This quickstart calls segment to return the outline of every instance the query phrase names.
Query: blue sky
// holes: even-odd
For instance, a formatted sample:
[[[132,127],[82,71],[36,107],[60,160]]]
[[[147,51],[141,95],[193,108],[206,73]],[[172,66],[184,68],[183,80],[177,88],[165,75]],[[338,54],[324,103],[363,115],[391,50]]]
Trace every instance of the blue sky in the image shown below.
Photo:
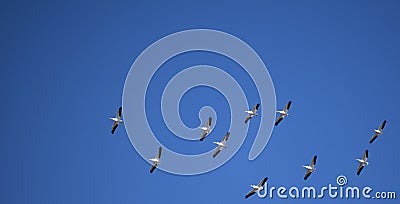
[[[246,202],[257,203],[275,202],[317,203],[321,200],[303,200],[259,199],[255,196],[245,200],[244,196],[250,189],[249,185],[257,183],[262,177],[269,177],[269,184],[275,186],[324,186],[335,181],[338,175],[346,175],[350,185],[363,187],[368,185],[377,190],[400,192],[398,174],[400,165],[394,162],[400,153],[398,146],[400,140],[397,136],[400,110],[396,105],[400,99],[397,93],[399,87],[400,47],[400,3],[396,1],[301,1],[261,1],[249,3],[236,3],[229,1],[169,2],[121,1],[3,1],[0,11],[1,38],[0,87],[2,98],[1,111],[3,115],[1,141],[1,203],[188,203]],[[247,159],[256,131],[252,127],[242,147],[230,161],[215,171],[195,176],[177,176],[158,170],[149,175],[150,165],[141,158],[130,142],[123,126],[118,128],[115,135],[110,134],[111,122],[108,118],[114,115],[121,103],[125,79],[133,62],[145,48],[162,37],[180,31],[195,28],[214,29],[229,33],[243,40],[253,48],[265,63],[274,83],[278,108],[283,107],[288,100],[293,100],[291,115],[275,128],[267,147],[254,162]],[[203,104],[195,95],[212,96],[210,101],[222,115],[227,114],[226,105],[219,94],[211,89],[189,91],[182,103],[184,122],[193,127],[198,126],[197,113],[191,109]],[[173,58],[165,66],[214,63],[222,67],[235,66],[232,62],[218,56],[205,53]],[[309,163],[314,154],[318,154],[317,171],[306,181],[302,181],[305,171],[301,166]],[[370,150],[370,165],[364,169],[360,176],[355,175],[358,164],[355,158],[361,157],[365,149]],[[373,132],[385,118],[388,122],[383,136],[375,141],[373,145],[367,144]],[[339,203],[343,202],[366,203],[378,202],[395,203],[395,200],[346,200],[325,198],[324,203]],[[226,132],[227,123],[219,119],[213,140]],[[163,142],[181,151],[188,151],[165,138]],[[165,75],[160,75],[155,87],[165,86]],[[214,148],[211,144],[192,151],[204,151]],[[162,121],[154,118],[154,127],[163,127]],[[258,96],[250,91],[249,101],[256,101]],[[247,79],[239,76],[238,81]]]

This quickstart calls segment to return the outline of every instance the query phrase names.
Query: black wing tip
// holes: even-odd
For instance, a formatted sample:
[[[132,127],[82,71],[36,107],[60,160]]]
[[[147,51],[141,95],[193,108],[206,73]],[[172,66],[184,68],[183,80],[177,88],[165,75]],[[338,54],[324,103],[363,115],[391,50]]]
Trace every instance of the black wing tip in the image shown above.
[[[358,175],[360,175],[361,172],[364,167],[365,166],[362,166],[358,169],[357,174]]]
[[[262,181],[262,184],[263,186],[268,179],[268,177],[264,177]]]
[[[275,126],[277,126],[283,119],[284,118],[280,118],[275,122]]]
[[[368,150],[365,150],[366,157],[368,158]]]
[[[288,107],[287,108],[289,109],[292,103],[291,99],[288,103]]]
[[[304,177],[304,180],[307,180],[311,174],[311,172],[307,173]]]
[[[382,129],[385,127],[386,121],[385,119],[382,124],[381,130]]]
[[[258,109],[260,105],[260,103],[257,103],[256,105],[256,109]]]
[[[254,193],[255,195],[255,192],[251,192],[245,195],[245,197],[246,199],[253,195]]]
[[[204,139],[205,138],[200,138],[199,142],[200,141],[203,141]]]
[[[116,125],[111,131],[112,134],[114,134],[117,127]]]
[[[120,116],[122,115],[122,107],[119,107],[118,111]]]

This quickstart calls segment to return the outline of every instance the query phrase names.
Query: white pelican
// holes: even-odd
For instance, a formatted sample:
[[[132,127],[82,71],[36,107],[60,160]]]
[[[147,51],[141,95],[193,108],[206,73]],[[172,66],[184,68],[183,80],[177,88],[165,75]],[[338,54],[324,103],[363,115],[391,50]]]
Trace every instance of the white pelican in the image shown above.
[[[122,119],[121,121],[122,111],[122,107],[119,107],[118,111],[116,113],[116,117],[114,118],[109,118],[113,121],[114,121],[111,132],[113,135],[115,131],[119,124],[120,123],[124,122],[123,121]]]
[[[216,157],[223,148],[227,148],[227,146],[225,145],[230,135],[230,132],[227,132],[223,139],[219,142],[213,142],[213,143],[218,145],[217,149],[216,150],[213,155],[214,159]]]
[[[372,144],[375,139],[383,133],[383,130],[385,126],[386,122],[386,120],[384,120],[381,124],[379,128],[378,129],[374,129],[374,133],[375,132],[371,139],[370,140],[370,142],[368,142]]]
[[[251,196],[257,192],[257,191],[261,191],[263,190],[263,186],[267,180],[269,178],[267,177],[264,178],[260,181],[258,185],[250,185],[252,188],[252,190],[248,192],[245,196],[245,198],[247,198]]]
[[[208,134],[212,131],[211,126],[212,119],[213,118],[209,117],[208,121],[205,127],[199,127],[203,130],[203,134],[201,136],[200,141],[203,141],[204,139],[207,135]]]
[[[315,155],[312,160],[309,166],[305,165],[302,166],[307,169],[307,171],[304,177],[304,180],[308,180],[307,179],[311,174],[311,173],[316,171],[315,165],[316,163],[317,156]]]
[[[161,163],[160,159],[161,155],[162,147],[159,147],[158,152],[155,158],[149,159],[149,160],[153,162],[153,164],[150,170],[150,173],[154,173],[153,172],[156,168],[159,163]]]
[[[368,158],[368,150],[365,150],[364,154],[362,159],[355,159],[360,163],[358,168],[357,171],[357,175],[359,175],[362,170],[363,169],[365,165],[369,165],[369,162],[367,162]]]
[[[246,125],[247,123],[252,117],[257,116],[258,116],[257,111],[259,107],[260,104],[256,104],[253,108],[252,110],[248,110],[244,112],[248,113],[248,115],[245,120]]]
[[[289,116],[288,111],[290,108],[292,101],[290,101],[285,105],[284,110],[280,111],[278,111],[276,112],[280,114],[275,123],[275,127],[276,126],[282,121],[284,117]]]

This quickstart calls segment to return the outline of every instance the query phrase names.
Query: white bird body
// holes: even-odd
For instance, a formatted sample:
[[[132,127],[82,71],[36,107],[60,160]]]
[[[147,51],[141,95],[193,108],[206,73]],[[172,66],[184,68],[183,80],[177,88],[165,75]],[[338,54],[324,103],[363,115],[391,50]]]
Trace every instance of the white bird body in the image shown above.
[[[200,138],[200,141],[203,141],[208,134],[212,131],[211,127],[212,119],[210,116],[207,122],[206,126],[202,127],[199,128],[202,130],[203,130],[203,132]]]
[[[281,110],[283,111],[276,111],[276,112],[281,114],[285,116],[288,116],[289,115],[287,111]]]
[[[360,174],[363,169],[365,165],[369,165],[369,162],[367,161],[368,159],[368,150],[365,150],[364,154],[362,159],[357,159],[359,158],[355,159],[360,163],[358,168],[357,171],[357,175],[361,175]]]
[[[150,173],[154,173],[153,172],[156,168],[159,163],[161,163],[160,156],[161,158],[162,147],[159,147],[156,157],[154,158],[148,159],[153,162],[152,166],[150,170]]]
[[[213,143],[218,145],[213,155],[214,158],[218,155],[220,151],[222,151],[223,148],[227,148],[227,146],[225,145],[230,135],[230,132],[227,132],[223,139],[219,142],[213,142]]]
[[[116,129],[120,123],[123,123],[123,120],[121,119],[122,115],[122,107],[119,107],[119,108],[116,113],[116,116],[109,119],[113,121],[114,121],[111,132],[113,135]]]
[[[379,136],[383,134],[383,130],[386,124],[386,120],[384,120],[381,124],[379,128],[378,129],[374,129],[374,134],[371,138],[370,141],[371,145],[377,138]]]
[[[361,159],[357,159],[359,158],[355,159],[362,164],[369,165],[369,162],[365,161]]]
[[[213,142],[213,143],[218,145],[220,147],[226,148],[228,147],[224,145],[226,144],[219,142]]]
[[[257,111],[260,105],[261,104],[256,104],[253,108],[252,110],[247,110],[243,112],[246,112],[248,114],[245,120],[246,125],[247,123],[252,117],[257,116],[258,116]]]
[[[303,167],[307,169],[305,176],[304,175],[304,180],[308,180],[307,179],[311,174],[311,173],[316,171],[315,165],[316,163],[317,156],[315,155],[312,160],[310,164],[311,165],[303,165]]]
[[[162,163],[161,162],[158,158],[153,158],[148,160],[150,160],[150,161],[158,163]]]
[[[246,199],[251,196],[255,194],[255,193],[263,190],[264,189],[263,185],[264,185],[268,178],[266,177],[264,178],[260,181],[258,185],[251,185],[249,186],[253,189],[252,190],[248,192],[245,196]]]
[[[258,114],[257,115],[256,111],[254,112],[250,110],[246,110],[245,112],[253,116],[257,116]]]
[[[118,118],[110,118],[111,120],[115,122],[121,123],[124,121],[122,119]]]
[[[311,170],[313,172],[317,171],[316,170],[316,168],[311,166],[304,165],[303,167],[307,169],[307,170]]]
[[[263,188],[261,185],[260,187],[256,185],[250,185],[252,188],[253,189],[257,191],[264,189]]]
[[[292,102],[290,100],[285,106],[283,110],[279,110],[275,112],[279,113],[279,115],[275,123],[275,127],[276,126],[287,116],[289,116],[289,113],[288,112],[290,108]]]

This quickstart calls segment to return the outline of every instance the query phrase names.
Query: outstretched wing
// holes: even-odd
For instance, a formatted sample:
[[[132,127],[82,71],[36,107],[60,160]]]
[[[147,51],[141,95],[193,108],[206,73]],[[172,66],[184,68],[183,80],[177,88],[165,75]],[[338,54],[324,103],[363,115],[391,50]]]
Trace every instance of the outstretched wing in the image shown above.
[[[116,120],[113,124],[111,132],[113,135],[115,131],[118,126],[118,122]]]
[[[244,122],[245,122],[246,125],[247,123],[251,118],[250,113],[246,118]]]
[[[275,127],[276,126],[283,120],[283,115],[281,114],[278,118],[275,123]]]
[[[120,119],[122,115],[122,107],[119,107],[118,112],[117,110],[116,116],[119,120]]]
[[[228,139],[230,135],[230,131],[229,133],[228,131],[222,140],[221,143],[225,144]]]
[[[364,164],[360,163],[360,164],[357,170],[357,175],[360,175],[361,172],[364,167]]]
[[[220,151],[221,153],[222,147],[218,146],[216,150],[213,155],[213,159],[214,158],[219,154]]]
[[[150,173],[154,173],[152,172],[156,169],[157,165],[157,162],[153,162],[153,164],[150,170]]]
[[[304,180],[307,180],[310,175],[311,175],[312,171],[313,170],[307,170],[307,171],[304,177]]]
[[[363,157],[363,159],[365,162],[367,158],[368,160],[368,150],[365,150]]]
[[[210,128],[211,127],[212,119],[210,116],[207,124],[207,128]]]
[[[289,101],[286,105],[284,109],[285,112],[287,112],[290,108],[292,101]]]
[[[252,189],[252,190],[248,192],[245,196],[246,199],[254,194],[255,194],[256,190],[257,189]]]
[[[207,133],[208,132],[204,131],[200,138],[200,141],[203,141],[207,134]]]
[[[257,111],[260,105],[261,104],[257,104],[253,107],[252,112],[255,113]]]
[[[384,129],[386,122],[386,120],[384,120],[380,126],[379,129],[380,130],[382,131]]]
[[[158,152],[156,158],[160,159],[162,150],[162,147],[159,147]]]
[[[315,155],[312,160],[310,164],[311,167],[312,165],[312,167],[316,164],[317,156]]]
[[[375,133],[370,140],[369,144],[370,143],[371,144],[375,141],[378,136],[378,135],[379,134]]]
[[[258,187],[262,187],[265,183],[267,181],[268,177],[263,178],[260,182],[259,181]]]

